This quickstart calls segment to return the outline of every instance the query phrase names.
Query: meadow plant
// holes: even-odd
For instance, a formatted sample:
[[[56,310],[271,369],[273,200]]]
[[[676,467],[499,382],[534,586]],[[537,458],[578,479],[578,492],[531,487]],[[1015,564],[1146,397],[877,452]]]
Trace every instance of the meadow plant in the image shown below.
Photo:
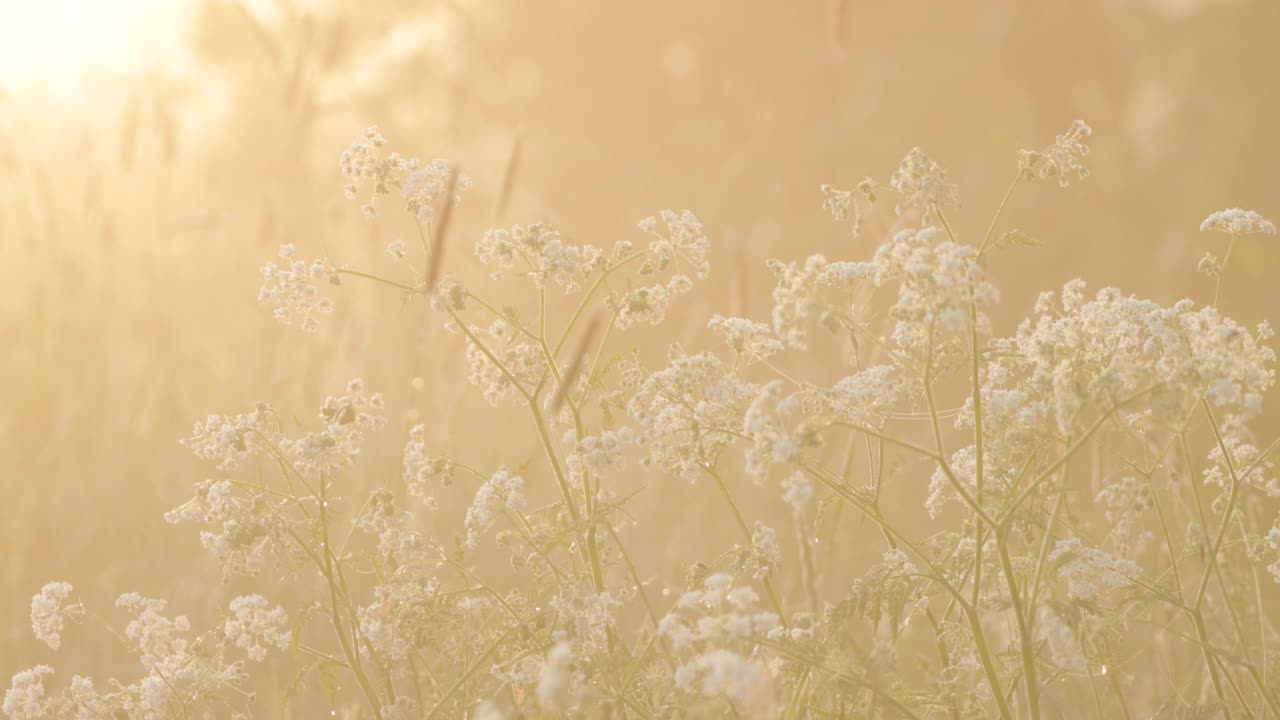
[[[1027,317],[1003,334],[990,314],[1001,297],[987,260],[1033,243],[1001,222],[1016,189],[1038,179],[1083,180],[1090,128],[1078,121],[1046,148],[1019,153],[1012,183],[984,231],[968,234],[947,221],[959,195],[941,164],[914,148],[885,184],[866,179],[847,192],[823,185],[824,207],[856,234],[879,195],[893,196],[904,226],[860,258],[793,257],[773,260],[772,312],[760,320],[713,314],[698,348],[667,342],[656,363],[624,338],[636,326],[661,326],[677,301],[710,273],[713,243],[692,211],[663,211],[640,222],[635,238],[604,247],[575,243],[546,223],[488,229],[473,246],[490,277],[477,281],[440,266],[449,210],[469,184],[451,163],[383,154],[388,141],[372,127],[341,157],[348,198],[362,197],[366,214],[397,192],[422,246],[391,245],[393,273],[296,258],[290,245],[265,269],[261,299],[281,322],[314,331],[334,304],[319,288],[359,277],[427,303],[463,346],[467,379],[488,402],[522,416],[539,453],[517,467],[447,455],[427,421],[409,430],[401,469],[366,497],[352,497],[349,478],[384,471],[360,462],[365,439],[386,425],[384,398],[355,379],[304,423],[264,402],[239,415],[209,415],[182,441],[212,472],[166,520],[195,526],[225,576],[263,588],[231,601],[223,621],[201,632],[163,601],[125,593],[116,604],[127,621],[112,631],[137,660],[133,675],[94,681],[40,665],[16,674],[2,704],[9,719],[275,717],[244,689],[260,662],[290,663],[305,686],[326,688],[332,715],[369,718],[633,717],[944,718],[1280,717],[1278,443],[1254,435],[1275,377],[1270,325],[1242,326],[1217,307],[1226,260],[1209,263],[1217,279],[1212,302],[1156,303],[1076,280],[1040,296]],[[655,588],[636,564],[629,477],[711,486],[734,533],[686,570],[685,588]],[[32,631],[52,648],[75,642],[91,617],[67,582],[49,583],[31,601]],[[1237,237],[1276,230],[1257,213],[1227,209],[1208,216],[1202,228]],[[817,548],[849,566],[857,540],[877,558],[843,585],[824,575]],[[740,499],[746,486],[769,489],[778,511],[759,518]],[[434,511],[443,496],[467,497],[465,517],[449,519]],[[284,575],[287,597],[272,599],[266,575]],[[483,560],[497,553],[512,561],[499,573]]]

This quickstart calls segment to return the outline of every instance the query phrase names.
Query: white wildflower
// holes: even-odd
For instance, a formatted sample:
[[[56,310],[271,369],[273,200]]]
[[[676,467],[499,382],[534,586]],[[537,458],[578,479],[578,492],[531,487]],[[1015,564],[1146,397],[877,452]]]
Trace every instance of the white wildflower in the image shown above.
[[[891,309],[891,316],[899,321],[894,337],[903,349],[924,350],[933,328],[956,333],[966,327],[970,301],[980,308],[994,304],[999,298],[999,290],[984,280],[985,270],[979,261],[976,248],[951,242],[937,228],[929,227],[918,230],[902,230],[877,250],[874,261],[876,271],[873,282],[879,287],[895,281],[899,285],[898,299]],[[989,332],[989,319],[979,310],[976,329],[981,333]]]
[[[1102,508],[1105,515],[1112,527],[1110,535],[1117,549],[1123,552],[1131,546],[1135,533],[1135,529],[1142,516],[1155,505],[1150,485],[1130,475],[1103,488],[1095,497],[1095,503]]]
[[[801,409],[802,396],[798,394],[785,395],[785,386],[782,380],[774,380],[762,387],[743,416],[742,432],[752,443],[746,450],[746,471],[759,481],[763,481],[772,465],[792,462],[798,458],[803,448],[814,443],[816,439],[792,426],[798,423],[796,417]]]
[[[551,648],[540,673],[536,689],[536,696],[539,704],[543,709],[552,710],[559,708],[569,683],[569,675],[572,658],[570,644],[566,642],[559,642]]]
[[[812,480],[804,472],[797,471],[783,481],[782,486],[784,490],[783,500],[790,505],[797,511],[803,510],[812,499],[814,493]]]
[[[318,315],[331,313],[334,308],[333,300],[321,294],[317,284],[320,279],[328,277],[332,281],[336,276],[327,261],[322,258],[309,262],[294,258],[294,248],[291,243],[280,247],[281,266],[270,261],[260,269],[265,283],[260,288],[258,299],[259,303],[274,307],[273,316],[284,325],[297,325],[307,332],[313,332],[319,328]]]
[[[863,212],[861,203],[855,192],[865,197],[866,201],[872,204],[876,202],[875,185],[871,178],[866,178],[859,182],[854,191],[837,189],[827,184],[820,185],[820,190],[824,196],[822,207],[829,212],[838,221],[845,221],[852,215],[853,219],[852,230],[853,237],[860,237],[863,229]]]
[[[384,397],[379,393],[368,393],[363,380],[356,378],[348,383],[344,394],[327,397],[320,409],[319,418],[325,427],[322,431],[308,433],[297,440],[279,435],[276,439],[277,447],[290,461],[294,469],[306,475],[334,472],[352,465],[358,459],[366,433],[382,428],[388,420],[382,413],[385,409]]]
[[[1236,208],[1230,208],[1211,213],[1201,224],[1200,228],[1202,232],[1216,231],[1232,235],[1264,234],[1276,235],[1276,228],[1274,224],[1255,211]]]
[[[1051,605],[1045,604],[1038,607],[1038,620],[1036,628],[1047,646],[1049,658],[1053,665],[1062,670],[1080,672],[1086,668],[1087,660],[1077,634]]]
[[[623,604],[609,592],[583,592],[577,589],[564,590],[552,598],[550,604],[559,614],[561,622],[568,626],[572,637],[581,650],[592,648],[603,651],[607,649],[609,632],[616,624],[616,614]]]
[[[1204,471],[1203,483],[1227,489],[1231,487],[1233,475],[1237,481],[1249,484],[1274,496],[1280,496],[1280,480],[1274,476],[1275,466],[1271,461],[1260,457],[1262,451],[1254,445],[1233,436],[1227,436],[1223,442],[1230,454],[1230,467],[1221,446],[1215,445],[1208,454],[1209,466]]]
[[[430,495],[429,483],[436,478],[445,485],[451,484],[454,465],[449,459],[432,455],[427,451],[425,425],[419,423],[411,429],[404,448],[402,477],[411,494],[422,498],[430,505],[433,501]]]
[[[1266,536],[1265,541],[1268,547],[1275,555],[1275,562],[1267,566],[1267,569],[1274,579],[1276,583],[1280,583],[1280,523],[1271,529]]]
[[[465,525],[467,531],[466,546],[472,549],[477,547],[481,536],[492,524],[503,507],[515,512],[522,512],[525,508],[525,498],[522,492],[524,478],[511,474],[506,467],[501,467],[478,490],[471,506],[466,514]]]
[[[1040,151],[1021,150],[1019,154],[1019,168],[1026,179],[1044,179],[1056,177],[1062,187],[1068,186],[1073,176],[1083,181],[1090,173],[1083,163],[1090,150],[1083,140],[1091,135],[1091,129],[1083,120],[1075,120],[1066,133],[1057,136],[1054,144]]]
[[[1223,266],[1220,260],[1216,256],[1211,253],[1206,253],[1199,262],[1197,266],[1197,271],[1203,274],[1211,276],[1215,276],[1219,274],[1223,271]]]
[[[693,288],[692,281],[685,275],[675,275],[665,284],[657,284],[633,288],[619,295],[611,296],[608,301],[609,306],[617,315],[615,323],[619,330],[624,330],[641,323],[656,327],[665,320],[671,305],[680,295],[686,294]]]
[[[687,209],[679,213],[663,209],[657,218],[650,217],[640,222],[639,227],[653,237],[645,250],[645,262],[640,272],[646,274],[664,270],[674,262],[677,266],[683,263],[688,264],[699,279],[706,279],[710,270],[709,254],[710,243],[695,215]],[[659,217],[665,227],[666,233],[659,230]]]
[[[514,389],[513,381],[528,385],[537,385],[548,371],[545,354],[536,343],[516,341],[516,329],[504,320],[495,320],[486,331],[476,327],[471,327],[471,333],[481,344],[468,338],[466,351],[469,367],[468,381],[481,389],[486,400],[495,406]],[[493,358],[497,358],[501,366],[495,363]]]
[[[422,223],[429,222],[434,216],[432,204],[436,199],[448,190],[450,179],[457,170],[447,159],[437,158],[423,165],[415,158],[407,162],[403,169],[407,171],[400,182],[400,193],[406,204],[406,208]],[[455,196],[450,201],[459,201],[462,193],[471,188],[472,181],[466,174],[459,174],[454,185]]]
[[[54,650],[60,649],[61,633],[65,625],[65,619],[69,617],[78,621],[84,610],[77,604],[69,606],[63,605],[73,590],[69,582],[49,582],[32,598],[30,615],[32,630],[36,637]]]
[[[594,271],[605,269],[609,260],[603,250],[591,245],[572,245],[565,242],[560,233],[550,226],[538,223],[527,225],[516,225],[509,229],[489,229],[475,245],[475,253],[484,264],[495,266],[500,273],[518,265],[526,270],[538,288],[544,288],[550,283],[558,284],[567,294],[579,291],[585,278]]]
[[[704,472],[708,459],[728,444],[740,430],[743,409],[756,392],[755,386],[744,383],[710,352],[688,357],[673,350],[668,367],[647,377],[628,405],[628,411],[642,426],[636,442],[649,452],[644,464],[652,464],[692,482]]]
[[[396,187],[405,201],[407,210],[421,222],[429,221],[432,216],[431,203],[446,190],[449,179],[456,170],[450,162],[439,158],[425,164],[417,158],[405,158],[393,152],[383,156],[382,149],[388,143],[376,127],[365,128],[361,137],[342,153],[340,164],[342,176],[349,181],[343,188],[345,197],[356,200],[361,185],[370,185],[370,194],[361,209],[367,217],[376,215],[374,204],[378,197],[389,195]],[[471,186],[470,178],[459,174],[454,191],[459,195]]]
[[[75,720],[89,720],[108,716],[110,711],[107,700],[97,691],[91,678],[79,675],[73,675],[71,682],[64,694],[64,709],[76,711]]]
[[[142,664],[149,669],[161,665],[170,666],[180,662],[188,656],[188,641],[182,636],[191,630],[190,621],[184,616],[169,618],[161,614],[166,606],[165,600],[145,598],[136,593],[126,593],[117,599],[116,606],[129,610],[134,616],[126,628],[125,636],[137,646]]]
[[[709,321],[708,328],[717,331],[723,335],[727,344],[746,362],[751,363],[770,357],[783,349],[782,343],[771,336],[769,326],[742,318],[728,317],[716,314]]]
[[[713,649],[676,668],[676,684],[681,690],[691,691],[695,690],[708,697],[722,696],[739,703],[747,702],[763,690],[770,681],[767,671],[760,665],[733,651],[722,649]]]
[[[899,192],[900,196],[896,211],[899,215],[914,207],[919,207],[922,211],[922,224],[929,224],[934,214],[949,206],[959,205],[958,186],[947,182],[947,171],[926,155],[919,147],[914,147],[908,154],[890,178],[890,185]]]
[[[36,720],[46,717],[46,707],[48,703],[43,685],[44,677],[52,674],[54,669],[44,665],[41,665],[19,672],[13,676],[10,690],[6,691],[1,709],[10,720]]]
[[[480,702],[470,714],[469,720],[505,720],[506,716],[504,714],[492,700],[485,700]]]
[[[236,597],[230,604],[231,617],[224,622],[224,632],[228,639],[244,651],[253,660],[260,661],[265,658],[268,645],[283,650],[289,646],[291,639],[286,611],[279,606],[272,608],[263,596],[254,594]]]
[[[885,420],[903,393],[903,383],[897,376],[897,367],[890,365],[879,365],[864,369],[837,382],[826,395],[829,406],[841,420],[868,426],[877,426]]]
[[[259,403],[253,412],[231,416],[211,414],[204,420],[195,424],[191,437],[182,440],[181,444],[187,447],[199,458],[216,461],[219,471],[232,472],[244,461],[265,447],[264,438],[270,438],[276,434],[271,422],[275,417],[274,411],[264,403]]]
[[[1075,599],[1094,600],[1104,591],[1128,586],[1132,581],[1128,578],[1141,576],[1141,570],[1133,561],[1117,559],[1102,550],[1086,546],[1077,538],[1068,538],[1057,541],[1047,560],[1058,569],[1058,575],[1067,582],[1068,595]]]
[[[170,523],[196,522],[211,525],[215,529],[202,532],[200,536],[202,547],[213,552],[219,559],[227,573],[255,575],[262,567],[266,545],[278,529],[279,521],[260,496],[240,497],[233,493],[233,486],[230,480],[196,482],[194,497],[185,504],[166,513],[165,520]]]
[[[759,578],[782,563],[781,549],[777,542],[776,533],[772,528],[760,521],[756,521],[752,533],[752,543],[759,569],[756,574]]]
[[[564,437],[564,443],[574,448],[569,458],[571,462],[578,464],[582,469],[592,472],[598,472],[610,467],[621,465],[624,460],[624,448],[635,441],[633,431],[628,426],[611,430],[607,430],[591,435],[586,435],[579,438],[574,430],[568,431]]]
[[[769,260],[769,266],[777,282],[772,294],[773,300],[772,320],[775,333],[787,347],[802,350],[807,349],[807,335],[805,322],[818,305],[819,291],[819,277],[827,268],[827,260],[821,255],[810,255],[802,265],[794,262],[785,264],[777,260]]]

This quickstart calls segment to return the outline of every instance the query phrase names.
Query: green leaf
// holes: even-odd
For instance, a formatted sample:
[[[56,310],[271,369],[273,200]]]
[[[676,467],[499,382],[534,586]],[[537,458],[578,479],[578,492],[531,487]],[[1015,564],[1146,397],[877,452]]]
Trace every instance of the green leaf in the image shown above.
[[[1031,247],[1043,247],[1046,243],[1031,236],[1018,229],[1014,229],[1004,232],[997,241],[997,245],[1004,247],[1012,246]]]

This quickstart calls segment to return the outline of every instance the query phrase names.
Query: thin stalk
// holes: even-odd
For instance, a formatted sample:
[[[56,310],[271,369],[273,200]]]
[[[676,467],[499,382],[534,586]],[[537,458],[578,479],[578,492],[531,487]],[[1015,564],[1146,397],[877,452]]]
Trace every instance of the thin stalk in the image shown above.
[[[373,274],[360,271],[343,268],[336,268],[332,271],[336,274],[355,276],[381,283],[410,293],[418,293],[423,290],[419,287],[411,286]]]
[[[931,578],[946,590],[967,618],[977,651],[979,660],[1003,720],[1013,720],[1013,715],[1001,690],[1001,685],[995,663],[989,649],[977,610],[954,585],[947,581],[943,573],[929,556],[877,514],[872,512],[848,489],[829,479],[821,472],[803,464],[800,468],[859,509],[885,532],[893,536],[933,572]]]
[[[1237,237],[1233,232],[1230,236],[1227,250],[1222,263],[1215,276],[1215,287],[1212,305],[1215,309],[1218,304],[1221,286],[1221,280],[1224,273]]]
[[[990,223],[981,243],[978,248],[978,255],[980,259],[983,256],[993,235],[998,222],[1010,199],[1015,189],[1022,179],[1022,174],[1020,170],[1007,189]]]
[[[328,531],[327,503],[325,499],[325,479],[321,477],[319,492],[319,525],[321,534],[322,564],[321,568],[329,591],[331,620],[344,655],[375,717],[381,717],[381,701],[364,671],[356,648],[348,638],[344,629],[339,607],[338,589],[331,560]]]
[[[727,485],[720,474],[715,470],[714,466],[708,464],[703,467],[715,480],[717,485],[729,506],[748,546],[753,546],[753,538],[752,533],[743,516]],[[780,619],[785,623],[785,615],[781,603],[768,576],[763,579],[763,584],[770,602]]]
[[[627,264],[645,255],[644,251],[638,251],[621,259],[603,272],[586,292],[576,308],[564,330],[561,337],[554,347],[554,354],[558,354],[567,340],[586,306],[597,290],[613,272]]]
[[[512,634],[513,630],[508,630],[507,632],[495,639],[479,657],[475,659],[463,674],[455,683],[441,698],[425,717],[429,719],[435,717],[443,707],[471,678],[475,674],[498,647],[504,641]]]

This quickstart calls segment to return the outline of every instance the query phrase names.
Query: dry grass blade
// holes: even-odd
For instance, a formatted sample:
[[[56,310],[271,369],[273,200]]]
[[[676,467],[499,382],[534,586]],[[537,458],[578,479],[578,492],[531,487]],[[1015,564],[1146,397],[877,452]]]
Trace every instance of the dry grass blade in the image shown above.
[[[731,278],[731,298],[733,313],[736,317],[747,317],[749,312],[748,304],[749,278],[748,262],[743,246],[740,242],[735,244],[733,264]]]
[[[101,192],[102,179],[101,174],[97,168],[91,167],[86,177],[83,192],[83,199],[82,214],[86,216],[90,215],[98,206]]]
[[[435,289],[442,268],[445,244],[455,201],[457,183],[460,175],[460,169],[455,165],[450,175],[444,196],[445,200],[433,240],[426,270],[425,279],[425,289],[428,294]]]
[[[127,106],[121,129],[119,145],[119,163],[122,168],[128,168],[132,165],[135,154],[138,130],[139,129],[142,100],[140,93],[134,93]]]
[[[829,0],[828,6],[830,39],[834,53],[838,56],[843,55],[846,50],[845,33],[848,5],[848,0]]]
[[[233,7],[238,10],[241,18],[248,26],[263,48],[269,55],[271,61],[278,62],[281,52],[277,41],[250,8],[242,2],[236,2]]]
[[[558,411],[584,368],[589,349],[599,333],[601,324],[600,315],[595,315],[590,321],[584,333],[571,365],[562,377],[556,392],[551,400],[550,407],[553,413]]]
[[[161,155],[163,164],[167,167],[171,166],[176,158],[178,147],[178,129],[174,115],[168,107],[157,100],[153,107],[153,112],[161,147]]]
[[[505,169],[501,186],[494,205],[493,220],[495,224],[501,219],[509,199],[518,169],[522,150],[524,131],[523,127],[517,129]]]

